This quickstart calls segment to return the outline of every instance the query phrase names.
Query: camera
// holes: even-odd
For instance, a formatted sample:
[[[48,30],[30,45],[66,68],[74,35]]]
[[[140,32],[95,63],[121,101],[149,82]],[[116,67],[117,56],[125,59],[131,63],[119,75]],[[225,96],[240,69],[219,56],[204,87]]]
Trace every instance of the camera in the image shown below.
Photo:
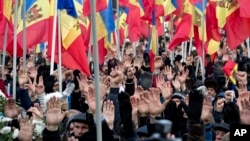
[[[170,120],[162,119],[161,120],[157,120],[156,123],[152,124],[151,127],[148,127],[149,132],[152,132],[151,136],[141,141],[182,141],[182,139],[180,138],[171,139],[167,138],[167,134],[170,133],[171,133],[172,126],[172,122]]]

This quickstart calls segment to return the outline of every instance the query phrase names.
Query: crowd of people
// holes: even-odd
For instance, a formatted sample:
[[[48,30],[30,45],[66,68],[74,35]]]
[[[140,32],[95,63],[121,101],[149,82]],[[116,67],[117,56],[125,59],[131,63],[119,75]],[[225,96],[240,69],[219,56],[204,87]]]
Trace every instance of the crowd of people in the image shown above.
[[[226,141],[230,140],[230,125],[235,124],[250,124],[250,95],[248,91],[249,84],[250,62],[248,57],[246,44],[240,45],[236,50],[232,51],[228,49],[226,43],[222,41],[220,50],[217,52],[217,56],[213,58],[208,54],[204,63],[205,79],[203,82],[201,67],[196,75],[195,71],[197,66],[198,56],[195,49],[192,49],[192,53],[183,56],[181,47],[176,47],[173,60],[170,53],[165,48],[169,41],[167,38],[159,38],[159,55],[154,58],[154,70],[150,70],[150,58],[146,50],[147,44],[147,40],[143,38],[140,40],[140,44],[134,47],[129,42],[125,44],[122,60],[117,59],[117,50],[113,48],[109,50],[104,63],[100,65],[99,83],[102,112],[101,120],[102,122],[102,141],[172,140],[195,141]],[[94,76],[88,76],[76,69],[72,70],[62,67],[62,84],[63,92],[59,93],[59,74],[56,66],[53,75],[50,75],[50,68],[48,59],[42,55],[35,55],[31,52],[28,53],[25,68],[23,58],[18,58],[16,99],[13,99],[12,92],[7,90],[7,86],[12,84],[12,59],[10,55],[6,57],[5,69],[0,82],[1,95],[0,104],[4,107],[1,109],[0,138],[1,141],[13,140],[26,141],[36,140],[51,141],[93,141],[97,140],[96,128],[96,99],[94,81]],[[238,70],[232,76],[236,78],[237,83],[233,84],[221,69],[228,60],[232,60],[238,64]]]

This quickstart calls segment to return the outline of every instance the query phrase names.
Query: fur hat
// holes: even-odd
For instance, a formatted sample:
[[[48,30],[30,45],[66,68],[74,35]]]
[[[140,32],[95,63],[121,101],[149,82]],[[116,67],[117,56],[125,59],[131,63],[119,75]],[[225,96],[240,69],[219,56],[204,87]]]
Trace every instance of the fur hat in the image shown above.
[[[206,80],[205,81],[205,86],[208,88],[213,88],[216,92],[217,94],[218,92],[218,85],[216,80],[212,79],[208,79]]]
[[[181,55],[177,55],[174,60],[174,62],[178,61],[179,62],[182,60],[182,56]]]

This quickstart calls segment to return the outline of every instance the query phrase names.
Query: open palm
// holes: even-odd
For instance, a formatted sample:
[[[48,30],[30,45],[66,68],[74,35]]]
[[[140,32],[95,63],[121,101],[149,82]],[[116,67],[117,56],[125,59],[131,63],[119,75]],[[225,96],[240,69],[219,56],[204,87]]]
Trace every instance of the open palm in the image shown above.
[[[61,104],[60,100],[55,97],[52,97],[47,104],[47,106],[46,121],[48,125],[59,125],[63,119],[65,117],[66,113],[62,113],[61,110]]]

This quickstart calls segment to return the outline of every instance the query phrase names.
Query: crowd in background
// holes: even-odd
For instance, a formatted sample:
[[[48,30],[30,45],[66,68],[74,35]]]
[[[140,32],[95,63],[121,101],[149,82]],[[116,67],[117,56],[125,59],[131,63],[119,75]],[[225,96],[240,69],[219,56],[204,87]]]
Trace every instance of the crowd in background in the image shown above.
[[[100,65],[100,72],[99,76],[102,113],[102,137],[104,141],[122,140],[126,141],[139,140],[176,140],[180,139],[184,141],[228,141],[230,136],[230,125],[235,124],[250,124],[250,95],[248,91],[250,74],[250,62],[248,56],[246,43],[241,44],[236,50],[229,50],[225,42],[221,42],[220,50],[217,52],[217,56],[206,55],[204,64],[205,76],[205,81],[202,81],[202,68],[198,68],[197,76],[195,72],[199,58],[194,47],[192,47],[192,53],[184,58],[182,52],[183,48],[179,45],[173,52],[173,60],[171,57],[171,52],[165,49],[169,42],[168,35],[159,39],[159,55],[154,58],[154,70],[150,71],[150,58],[146,50],[148,41],[142,37],[138,46],[134,47],[129,41],[125,45],[122,60],[117,59],[118,50],[113,47],[108,52],[104,63]],[[96,128],[96,102],[94,80],[94,75],[89,77],[77,70],[70,70],[66,68],[62,67],[62,80],[63,92],[59,93],[59,79],[57,67],[55,67],[54,74],[50,76],[50,72],[49,60],[42,54],[34,54],[31,50],[27,56],[26,68],[23,68],[23,58],[18,58],[16,99],[13,99],[11,93],[7,88],[13,82],[12,73],[12,57],[7,55],[6,59],[5,70],[0,81],[0,88],[2,92],[0,103],[3,106],[2,111],[0,129],[0,140],[12,140],[29,141],[33,140],[54,141],[68,140],[73,141],[93,141],[97,139]],[[237,79],[236,85],[232,83],[222,70],[223,67],[228,60],[232,60],[238,64],[238,70],[231,76]]]

